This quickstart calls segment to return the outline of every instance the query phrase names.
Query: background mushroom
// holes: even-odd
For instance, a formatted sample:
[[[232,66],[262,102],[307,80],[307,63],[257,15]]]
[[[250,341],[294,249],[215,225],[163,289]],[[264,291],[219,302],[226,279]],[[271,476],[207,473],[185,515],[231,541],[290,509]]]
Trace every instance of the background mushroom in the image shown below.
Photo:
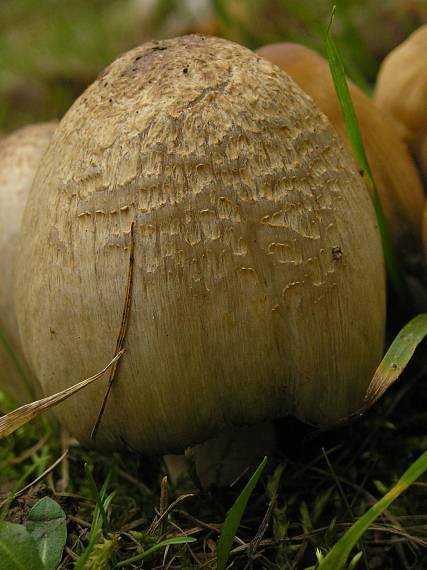
[[[355,110],[361,130],[366,152],[381,199],[385,216],[395,243],[404,253],[412,252],[418,257],[421,250],[421,236],[422,214],[425,202],[422,185],[414,164],[392,121],[359,89],[350,80],[348,82]],[[291,76],[302,89],[311,96],[321,111],[325,113],[348,149],[351,151],[351,145],[327,61],[317,53],[303,46],[290,43],[280,43],[259,48],[258,53],[274,63]],[[409,260],[406,255],[403,259],[408,265]]]
[[[424,211],[423,226],[423,234],[424,250],[426,265],[427,263],[427,205]]]
[[[427,189],[427,23],[414,32],[407,40],[390,52],[382,64],[378,75],[374,97],[377,104],[394,118],[403,137],[409,146],[422,171],[424,182]]]
[[[358,410],[382,353],[384,329],[384,273],[381,247],[372,204],[351,158],[311,99],[273,64],[240,46],[214,37],[190,36],[148,43],[119,57],[81,96],[63,118],[40,165],[25,212],[16,277],[16,303],[22,343],[46,393],[54,392],[101,369],[112,358],[121,321],[129,267],[133,268],[129,324],[122,357],[95,443],[90,437],[106,389],[100,382],[63,404],[58,411],[59,418],[82,443],[108,448],[124,445],[149,453],[179,452],[233,426],[249,425],[289,413],[314,424],[331,424]]]
[[[0,140],[0,271],[1,275],[0,298],[0,329],[2,337],[0,344],[0,390],[4,390],[20,400],[28,399],[30,394],[22,378],[22,374],[34,385],[35,381],[26,363],[20,343],[13,302],[12,287],[12,277],[22,217],[30,188],[40,160],[47,147],[56,126],[54,123],[44,123],[25,127],[5,137]]]

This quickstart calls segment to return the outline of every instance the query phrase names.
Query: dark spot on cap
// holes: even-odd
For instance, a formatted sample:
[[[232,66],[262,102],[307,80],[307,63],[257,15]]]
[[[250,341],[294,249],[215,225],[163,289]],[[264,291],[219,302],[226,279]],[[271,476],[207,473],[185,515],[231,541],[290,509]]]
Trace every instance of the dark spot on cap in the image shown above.
[[[342,258],[343,254],[340,246],[334,246],[332,249],[332,257],[334,261],[338,261]]]
[[[188,72],[188,68],[187,67],[182,70],[183,72],[183,74],[187,74]]]

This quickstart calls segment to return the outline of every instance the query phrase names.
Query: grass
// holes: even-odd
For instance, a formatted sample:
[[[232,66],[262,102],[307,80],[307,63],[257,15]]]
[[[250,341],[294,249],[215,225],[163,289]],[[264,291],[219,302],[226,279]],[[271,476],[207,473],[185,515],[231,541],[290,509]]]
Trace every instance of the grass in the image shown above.
[[[231,488],[203,491],[191,478],[176,485],[164,482],[165,468],[160,458],[148,458],[129,452],[107,456],[72,445],[67,457],[39,482],[15,498],[10,495],[47,470],[62,452],[60,432],[52,420],[40,418],[20,428],[0,446],[0,500],[2,516],[13,522],[22,522],[32,505],[42,496],[51,495],[67,513],[68,538],[61,569],[125,567],[159,568],[232,568],[338,569],[351,551],[349,568],[420,569],[427,568],[426,450],[427,393],[422,381],[426,374],[426,360],[417,352],[400,380],[358,421],[329,431],[317,431],[289,418],[276,422],[279,439],[277,452],[258,468],[249,482],[241,481]],[[44,0],[36,17],[28,0],[1,3],[0,16],[8,27],[0,39],[0,127],[11,128],[29,121],[59,117],[100,68],[135,42],[135,30],[126,10],[117,17],[117,1],[104,2],[100,17],[100,2],[76,1],[68,14],[55,0]],[[287,38],[323,50],[322,37],[330,11],[330,2],[275,2],[276,18],[265,19],[265,2],[252,0],[240,14],[235,12],[235,3],[215,0],[212,7],[218,16],[221,33],[255,47],[264,42]],[[350,1],[338,3],[336,41],[350,75],[368,91],[382,54],[390,48],[364,36],[371,22],[384,22],[384,15],[390,15],[385,4]],[[37,105],[30,106],[36,94],[29,92],[19,104],[17,86],[23,77],[39,96],[36,86],[43,85],[46,91]],[[392,18],[396,35],[406,35],[417,19],[405,13]],[[10,411],[15,404],[0,396],[0,412]],[[54,5],[56,9],[48,30],[44,24]],[[357,19],[358,9],[365,15],[363,28]],[[394,353],[389,361],[390,367],[400,356]],[[35,18],[31,33],[27,33],[29,22]],[[389,325],[389,336],[396,334]],[[167,15],[165,6],[158,12]],[[157,23],[161,34],[161,18]]]
[[[334,546],[320,565],[321,570],[333,570],[343,567],[353,547],[371,525],[386,509],[390,507],[395,500],[427,470],[427,451],[425,451],[405,472],[396,484],[387,492],[385,496],[374,504],[365,514],[361,516]]]
[[[162,552],[163,561],[157,567],[182,568],[204,567],[225,570],[229,559],[236,568],[258,563],[267,568],[291,568],[335,570],[342,567],[356,544],[358,550],[348,566],[353,569],[363,559],[366,569],[373,556],[365,535],[380,531],[405,538],[395,543],[400,565],[403,561],[409,567],[402,543],[409,549],[427,546],[426,525],[408,526],[402,520],[417,518],[412,501],[402,510],[402,501],[394,514],[396,499],[427,471],[426,438],[416,438],[421,454],[383,497],[377,500],[367,485],[382,493],[391,483],[384,478],[378,479],[380,465],[388,469],[390,456],[383,454],[384,437],[393,447],[396,443],[395,427],[388,416],[400,398],[396,396],[376,427],[365,425],[373,442],[364,433],[362,442],[350,441],[350,450],[345,444],[345,434],[335,429],[336,445],[327,440],[335,433],[310,431],[291,419],[277,423],[278,433],[295,433],[296,428],[301,430],[294,442],[298,451],[304,450],[311,456],[314,449],[322,453],[313,461],[305,456],[298,467],[293,460],[294,450],[282,446],[276,457],[271,459],[269,477],[254,492],[267,463],[266,457],[240,492],[230,489],[206,492],[196,487],[185,493],[194,482],[189,479],[182,489],[168,485],[163,466],[157,464],[151,473],[143,474],[139,463],[143,457],[123,454],[110,458],[73,447],[69,459],[75,454],[81,455],[75,462],[77,472],[70,475],[68,489],[75,492],[62,493],[51,477],[49,491],[60,502],[70,496],[69,509],[62,505],[69,517],[67,554],[72,559],[68,566],[66,556],[61,567],[81,570],[88,568],[119,568],[141,563],[148,558],[154,563]],[[6,440],[11,445],[3,461],[6,468],[31,458],[30,466],[20,468],[21,477],[2,502],[2,517],[20,523],[38,495],[33,493],[36,488],[44,497],[48,489],[31,484],[20,489],[41,463],[35,459],[36,447],[44,458],[42,476],[52,472],[47,468],[55,439],[53,430],[46,431],[46,424],[38,419],[21,427]],[[374,377],[393,380],[403,370],[427,331],[426,315],[419,315],[408,324],[396,338]],[[29,445],[33,432],[36,439],[40,430],[38,442],[16,459],[13,454],[21,437]],[[360,461],[368,459],[376,457],[370,471],[356,467]],[[293,479],[300,485],[300,499],[295,503],[296,494],[290,484]],[[356,424],[356,430],[363,428],[369,418],[369,413]],[[11,509],[18,495],[23,495],[24,504]],[[427,519],[420,500],[420,521]],[[225,506],[234,494],[231,508],[225,514]],[[127,507],[130,501],[134,504],[135,516]],[[63,469],[68,467],[68,460],[63,456]],[[341,429],[348,431],[354,426],[350,424]],[[77,523],[77,533],[73,533],[73,522]],[[206,544],[210,544],[211,552],[206,554]],[[99,490],[97,480],[105,480]],[[300,528],[294,523],[300,519]],[[0,486],[6,482],[0,478]],[[292,512],[297,505],[298,513]],[[89,522],[86,513],[91,513]]]
[[[265,457],[260,464],[257,469],[239,495],[227,515],[221,528],[221,532],[217,547],[217,566],[218,570],[225,570],[230,554],[233,541],[247,506],[248,501],[267,463],[267,457]]]
[[[383,399],[358,422],[327,432],[317,432],[290,419],[278,422],[279,449],[269,460],[263,476],[247,502],[229,558],[235,568],[244,568],[251,560],[255,567],[304,569],[316,564],[318,553],[325,555],[348,529],[398,481],[405,468],[424,452],[427,444],[425,429],[427,396],[419,379],[423,364],[416,356],[405,376]],[[150,551],[149,568],[161,568],[170,563],[170,568],[215,568],[215,552],[219,542],[220,529],[226,518],[227,509],[233,506],[244,487],[243,482],[234,487],[205,493],[188,480],[178,486],[168,485],[169,504],[191,491],[194,495],[182,500],[168,514],[164,528],[154,524],[160,508],[160,483],[165,471],[160,460],[127,453],[108,457],[73,446],[68,457],[69,483],[65,491],[61,490],[64,464],[60,465],[49,477],[14,501],[8,508],[8,519],[19,523],[35,501],[46,494],[53,495],[68,515],[68,548],[63,560],[63,568],[74,568],[78,558],[85,560],[115,555],[118,563]],[[427,481],[424,476],[386,510],[364,535],[362,541],[369,561],[376,560],[385,568],[423,568],[427,563],[427,534],[425,500]],[[36,421],[20,429],[7,440],[3,460],[9,467],[0,471],[0,488],[7,489],[31,466],[39,464],[31,456],[25,459],[25,451],[40,442],[46,433],[40,421]],[[44,465],[50,464],[60,453],[58,434],[53,431],[35,455],[48,458]],[[269,523],[254,552],[250,549],[267,514]],[[170,538],[194,538],[197,542],[180,544],[164,544]],[[85,463],[93,467],[93,480],[86,474]],[[21,456],[22,462],[12,463]]]
[[[388,274],[393,285],[404,303],[408,299],[408,295],[400,266],[391,240],[389,228],[387,226],[380,197],[372,173],[363,144],[362,137],[345,76],[344,67],[332,36],[331,30],[335,14],[335,6],[334,6],[325,38],[326,51],[333,80],[338,98],[340,103],[348,134],[355,156],[373,190],[375,211],[382,242],[383,253]]]

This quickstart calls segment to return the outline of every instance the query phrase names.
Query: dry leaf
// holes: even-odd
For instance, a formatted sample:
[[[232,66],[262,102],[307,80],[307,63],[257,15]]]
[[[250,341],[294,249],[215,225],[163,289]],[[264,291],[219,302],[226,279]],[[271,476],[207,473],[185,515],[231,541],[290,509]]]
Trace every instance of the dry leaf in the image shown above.
[[[72,386],[67,388],[62,391],[47,397],[24,405],[5,415],[0,418],[0,439],[5,438],[22,426],[44,412],[62,402],[77,392],[84,388],[103,375],[107,369],[114,365],[123,354],[125,350],[120,350],[103,370],[92,376]]]

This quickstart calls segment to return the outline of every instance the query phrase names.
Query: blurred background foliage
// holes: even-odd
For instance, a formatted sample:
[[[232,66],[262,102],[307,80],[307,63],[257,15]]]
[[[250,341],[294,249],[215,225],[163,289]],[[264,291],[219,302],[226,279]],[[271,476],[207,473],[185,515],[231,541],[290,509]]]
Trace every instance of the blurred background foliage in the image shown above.
[[[386,54],[415,28],[427,21],[427,0],[303,0],[104,0],[0,0],[0,129],[11,130],[30,122],[60,118],[76,98],[104,67],[124,51],[149,39],[167,37],[196,32],[222,36],[253,48],[276,41],[296,41],[323,52],[323,38],[333,3],[337,6],[334,34],[349,75],[368,92],[375,78],[379,64]]]

